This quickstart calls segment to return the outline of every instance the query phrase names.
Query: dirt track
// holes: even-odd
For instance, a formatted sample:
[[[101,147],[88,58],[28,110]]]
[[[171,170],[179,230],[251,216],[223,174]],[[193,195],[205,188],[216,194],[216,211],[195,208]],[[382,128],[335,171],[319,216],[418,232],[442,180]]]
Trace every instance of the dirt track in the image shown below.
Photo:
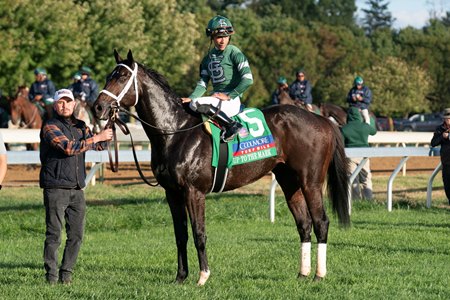
[[[4,187],[13,186],[38,186],[39,174],[39,166],[31,167],[33,166],[13,165],[9,165],[6,177],[3,183]],[[114,173],[110,171],[109,166],[105,168],[104,175],[104,184],[125,184],[142,182],[133,164],[123,164],[119,166],[119,173]],[[407,162],[407,174],[415,174],[419,173],[428,174],[432,172],[439,162],[439,157],[412,157]],[[381,175],[389,175],[395,168],[400,160],[400,158],[371,158],[371,167],[374,176]],[[152,178],[149,163],[142,165],[145,176]]]

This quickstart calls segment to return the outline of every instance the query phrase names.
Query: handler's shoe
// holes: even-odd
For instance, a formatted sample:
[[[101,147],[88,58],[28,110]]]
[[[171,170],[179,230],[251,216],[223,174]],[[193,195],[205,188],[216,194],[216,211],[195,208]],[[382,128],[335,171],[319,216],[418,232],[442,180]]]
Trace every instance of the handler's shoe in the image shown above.
[[[53,285],[57,284],[58,280],[59,279],[55,276],[47,273],[46,275],[45,273],[45,277],[46,281],[49,285]]]
[[[60,283],[64,285],[70,285],[72,282],[72,277],[70,273],[63,273],[61,274],[60,272],[59,281]]]

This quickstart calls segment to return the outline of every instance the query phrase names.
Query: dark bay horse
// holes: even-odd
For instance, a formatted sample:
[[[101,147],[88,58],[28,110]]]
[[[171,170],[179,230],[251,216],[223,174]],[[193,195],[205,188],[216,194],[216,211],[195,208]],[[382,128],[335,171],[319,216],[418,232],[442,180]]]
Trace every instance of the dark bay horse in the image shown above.
[[[295,105],[305,110],[309,111],[305,104],[300,102],[301,101],[295,101],[294,98],[293,100],[289,94],[289,89],[287,88],[285,89],[283,89],[278,96],[278,98],[279,104],[284,105]],[[314,104],[312,104],[313,111],[312,112],[319,114],[320,114],[320,110],[318,106]]]
[[[211,162],[212,148],[211,138],[201,127],[195,126],[202,122],[200,116],[192,112],[170,88],[164,77],[134,60],[130,50],[124,60],[114,51],[115,58],[117,65],[108,76],[104,87],[94,105],[97,117],[103,120],[116,113],[118,108],[134,106],[139,116],[151,143],[151,160],[152,170],[160,185],[164,188],[172,216],[176,240],[178,264],[176,281],[182,283],[188,276],[187,244],[188,238],[188,216],[190,219],[200,270],[198,285],[204,285],[210,276],[206,248],[205,211],[205,195],[211,190],[214,172]],[[311,269],[311,232],[313,228],[318,242],[317,264],[315,280],[319,280],[326,275],[326,250],[329,222],[323,203],[322,187],[328,174],[328,189],[333,211],[337,214],[340,224],[349,225],[350,221],[348,207],[348,163],[339,131],[329,120],[291,105],[277,105],[266,108],[263,112],[274,138],[277,149],[277,156],[231,168],[225,186],[224,191],[232,190],[254,182],[272,170],[284,193],[289,208],[294,218],[301,242],[299,277],[309,276]],[[193,130],[179,131],[194,127]]]
[[[341,127],[347,123],[347,109],[339,105],[338,105],[331,103],[320,103],[319,107],[321,115],[332,120],[334,122],[340,127]],[[378,130],[380,130],[380,129],[376,123],[376,116],[372,113],[374,112],[369,112],[369,114],[370,118],[374,120]]]
[[[10,100],[10,109],[11,121],[13,125],[19,126],[19,128],[40,129],[42,125],[42,119],[39,110],[36,105],[30,102],[28,98],[28,88],[24,86],[19,86],[17,91],[15,97]],[[38,144],[30,144],[32,145],[27,145],[27,149],[37,150],[39,146]]]
[[[346,124],[347,120],[347,111],[344,107],[331,103],[320,103],[319,107],[322,116],[330,119],[334,122],[340,127]]]

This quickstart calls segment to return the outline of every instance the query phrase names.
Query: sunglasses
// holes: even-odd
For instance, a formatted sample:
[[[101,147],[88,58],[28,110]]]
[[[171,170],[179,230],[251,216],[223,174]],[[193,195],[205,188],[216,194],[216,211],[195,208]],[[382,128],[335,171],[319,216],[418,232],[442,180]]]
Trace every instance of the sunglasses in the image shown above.
[[[228,26],[226,27],[222,27],[218,28],[213,31],[209,30],[211,29],[206,29],[207,33],[207,35],[230,35],[234,33],[233,27]]]

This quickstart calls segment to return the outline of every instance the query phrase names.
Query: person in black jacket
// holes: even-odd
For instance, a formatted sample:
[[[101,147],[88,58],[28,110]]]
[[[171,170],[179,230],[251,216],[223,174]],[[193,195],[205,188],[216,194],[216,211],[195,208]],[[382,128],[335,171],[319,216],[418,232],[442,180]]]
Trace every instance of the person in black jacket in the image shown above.
[[[72,274],[81,244],[84,230],[84,220],[86,207],[84,193],[86,173],[85,166],[85,151],[90,150],[102,150],[107,146],[104,142],[112,139],[112,129],[106,129],[94,136],[83,121],[78,120],[73,117],[73,112],[75,104],[73,93],[67,89],[57,90],[54,97],[54,117],[48,120],[43,124],[40,134],[40,158],[41,162],[40,179],[40,186],[43,190],[46,221],[46,228],[44,248],[44,264],[47,283],[54,284],[59,280],[62,284],[70,284],[72,280]],[[66,233],[67,237],[61,265],[58,272],[58,251],[61,241],[61,232],[63,220],[66,221]]]
[[[442,166],[442,175],[445,193],[450,206],[450,142],[449,138],[450,126],[450,108],[446,108],[443,113],[443,124],[437,127],[435,131],[432,139],[430,144],[433,147],[440,145],[441,147],[440,153]]]

